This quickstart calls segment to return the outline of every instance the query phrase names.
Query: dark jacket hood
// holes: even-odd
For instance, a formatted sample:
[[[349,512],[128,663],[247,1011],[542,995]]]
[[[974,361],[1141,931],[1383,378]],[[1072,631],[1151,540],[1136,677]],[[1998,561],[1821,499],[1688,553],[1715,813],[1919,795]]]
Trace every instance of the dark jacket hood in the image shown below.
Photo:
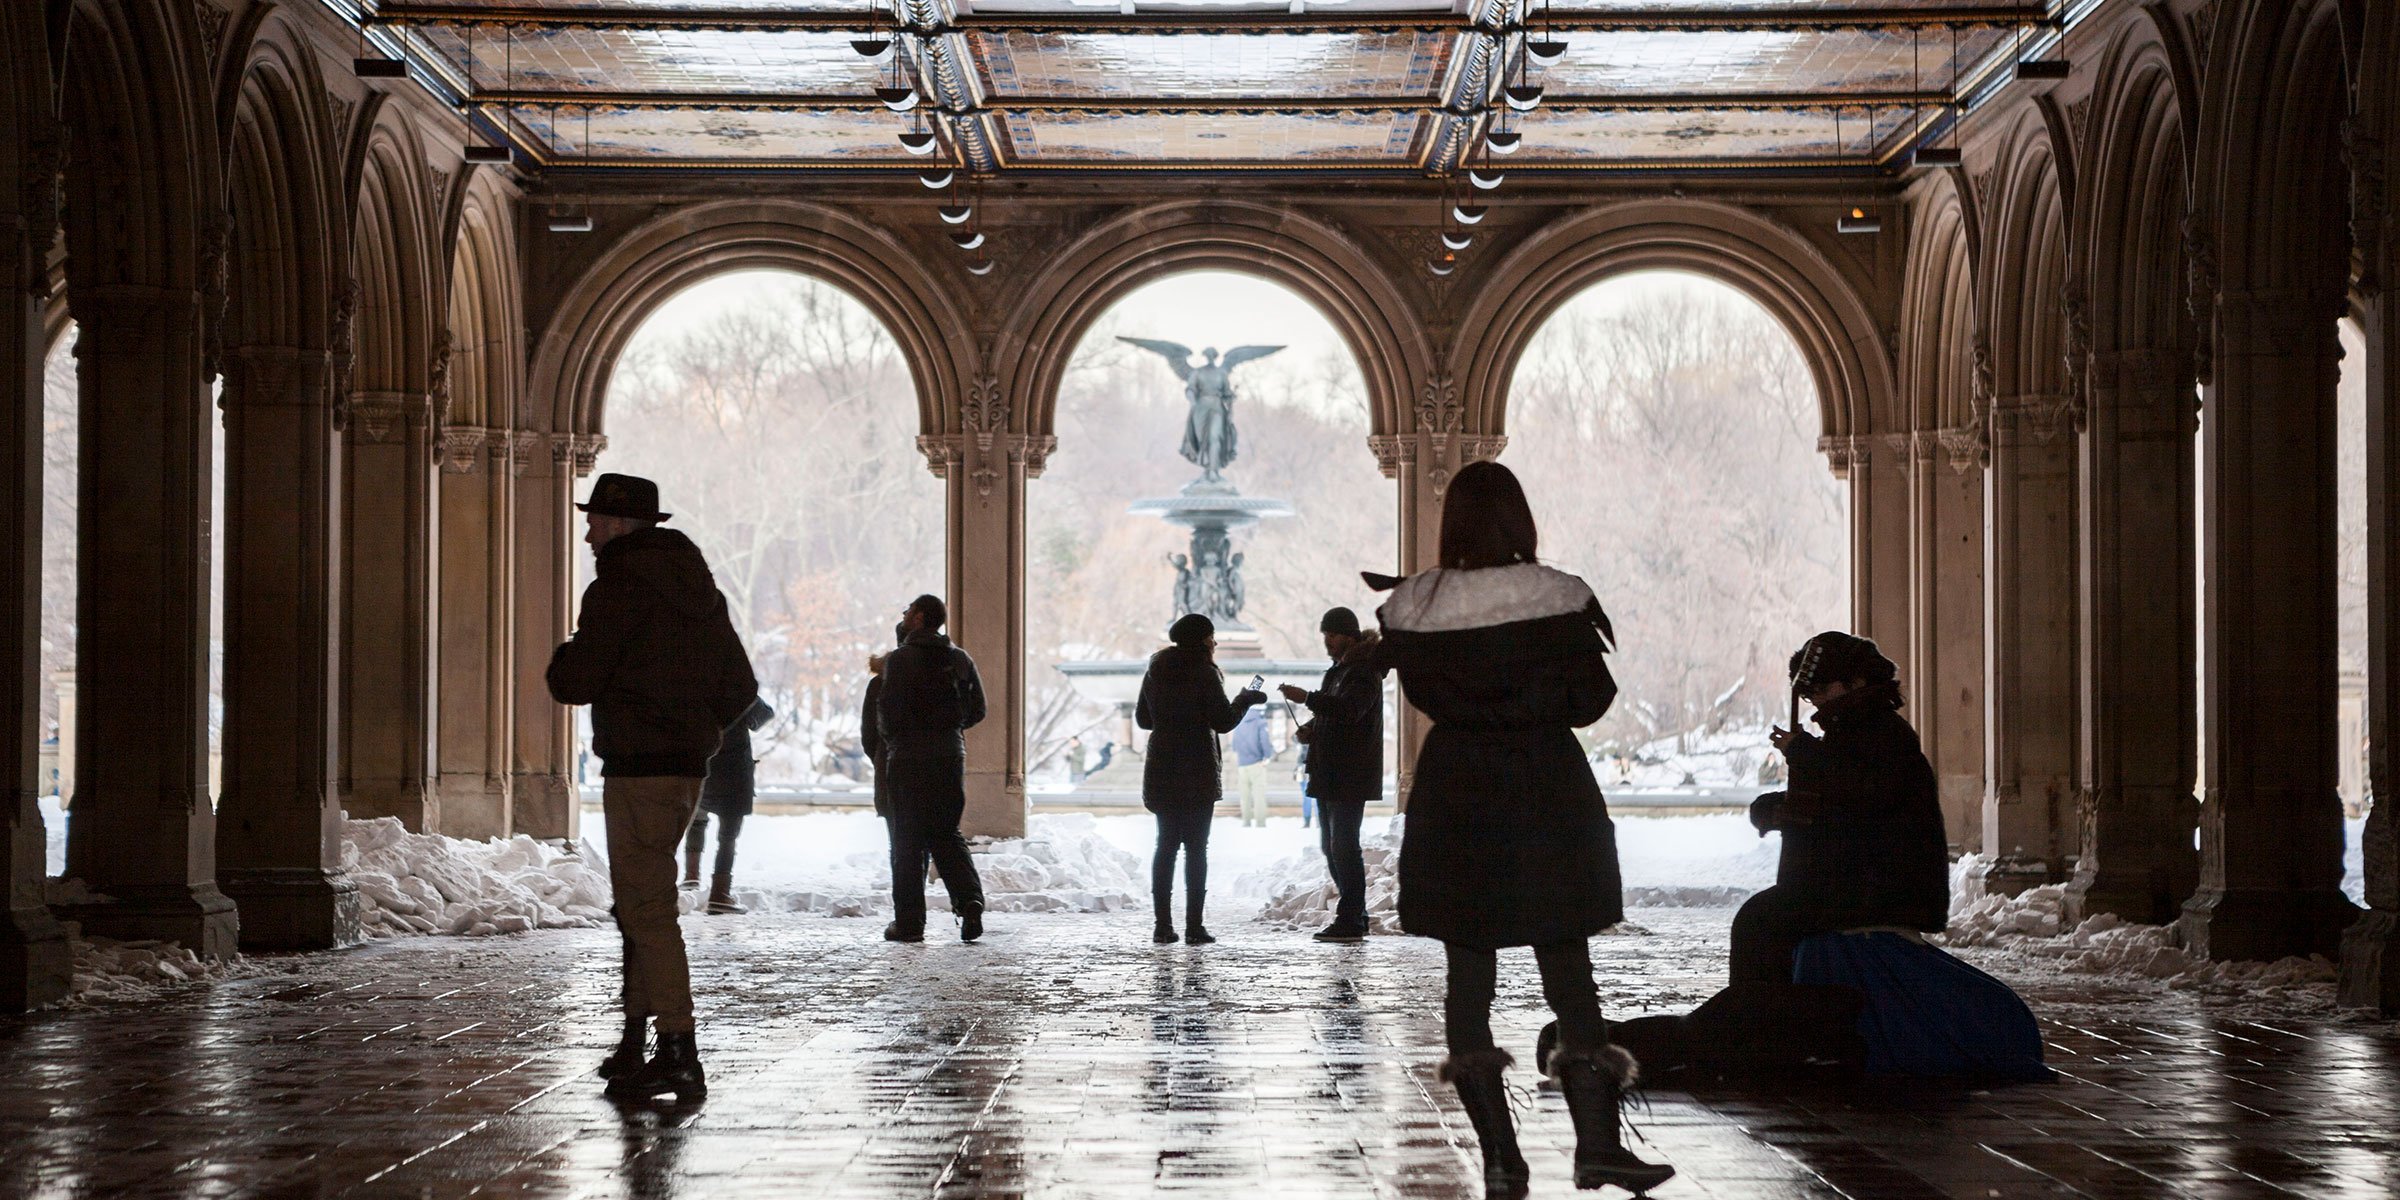
[[[1369,662],[1380,649],[1381,637],[1379,630],[1370,629],[1362,632],[1354,643],[1338,660],[1338,665],[1354,665]]]
[[[596,575],[602,580],[630,582],[653,593],[685,617],[696,619],[711,615],[721,598],[701,550],[683,532],[655,526],[621,535],[608,541],[596,556]]]

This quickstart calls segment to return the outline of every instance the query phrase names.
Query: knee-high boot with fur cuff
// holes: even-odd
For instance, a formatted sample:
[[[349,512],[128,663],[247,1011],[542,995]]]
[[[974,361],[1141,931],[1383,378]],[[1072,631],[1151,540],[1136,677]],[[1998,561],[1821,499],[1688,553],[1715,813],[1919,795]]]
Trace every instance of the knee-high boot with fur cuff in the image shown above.
[[[1478,1139],[1483,1156],[1487,1200],[1514,1200],[1527,1194],[1530,1170],[1518,1147],[1503,1078],[1504,1069],[1513,1063],[1513,1058],[1503,1050],[1491,1049],[1451,1055],[1439,1067],[1439,1078],[1454,1085]]]
[[[1640,1196],[1676,1174],[1672,1165],[1647,1163],[1624,1147],[1621,1134],[1621,1106],[1624,1094],[1638,1079],[1638,1063],[1623,1047],[1607,1046],[1597,1050],[1561,1050],[1551,1054],[1546,1071],[1565,1095],[1578,1140],[1574,1157],[1577,1188],[1594,1189],[1614,1185]]]

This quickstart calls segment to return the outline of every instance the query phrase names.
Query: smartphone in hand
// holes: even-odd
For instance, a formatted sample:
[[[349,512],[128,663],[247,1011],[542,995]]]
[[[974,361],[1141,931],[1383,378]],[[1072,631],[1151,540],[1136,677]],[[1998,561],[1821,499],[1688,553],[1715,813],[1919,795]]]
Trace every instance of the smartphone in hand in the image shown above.
[[[1265,681],[1263,675],[1254,674],[1246,686],[1246,690],[1252,691],[1263,692]]]

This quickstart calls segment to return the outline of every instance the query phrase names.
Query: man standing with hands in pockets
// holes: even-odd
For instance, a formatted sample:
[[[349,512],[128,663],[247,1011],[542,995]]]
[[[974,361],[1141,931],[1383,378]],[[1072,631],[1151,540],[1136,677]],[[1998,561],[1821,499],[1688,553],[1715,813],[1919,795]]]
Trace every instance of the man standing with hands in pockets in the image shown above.
[[[1356,613],[1344,606],[1327,610],[1319,624],[1327,654],[1335,661],[1314,692],[1287,683],[1279,689],[1288,701],[1308,707],[1313,717],[1299,733],[1308,745],[1308,794],[1315,799],[1320,815],[1320,846],[1340,895],[1335,920],[1314,937],[1323,942],[1359,942],[1366,936],[1365,875],[1360,837],[1365,805],[1381,795],[1383,667],[1375,661],[1379,640],[1375,632],[1362,632]]]

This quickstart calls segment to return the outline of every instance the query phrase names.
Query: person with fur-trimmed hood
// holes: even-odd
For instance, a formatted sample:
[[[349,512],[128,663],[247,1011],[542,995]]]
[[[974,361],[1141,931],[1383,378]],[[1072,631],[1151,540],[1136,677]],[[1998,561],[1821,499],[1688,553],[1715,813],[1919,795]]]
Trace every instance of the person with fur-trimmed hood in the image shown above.
[[[1203,924],[1207,870],[1207,846],[1216,808],[1223,795],[1221,736],[1233,730],[1248,709],[1265,701],[1265,694],[1245,688],[1228,699],[1221,670],[1214,663],[1216,641],[1213,622],[1206,615],[1190,612],[1169,626],[1170,645],[1152,656],[1141,683],[1135,713],[1137,726],[1152,732],[1144,756],[1142,802],[1157,820],[1158,838],[1152,866],[1155,944],[1177,941],[1170,908],[1175,865],[1179,850],[1184,860],[1186,887],[1186,945],[1205,945],[1215,940]]]
[[[1486,1191],[1496,1197],[1523,1196],[1530,1176],[1516,1140],[1502,1076],[1513,1059],[1494,1042],[1490,1021],[1499,949],[1531,945],[1561,1033],[1559,1048],[1540,1066],[1564,1091],[1576,1130],[1577,1187],[1614,1185],[1642,1193],[1673,1175],[1673,1167],[1642,1161],[1623,1146],[1618,1105],[1637,1074],[1631,1055],[1608,1044],[1586,940],[1622,918],[1621,884],[1612,822],[1574,729],[1600,720],[1617,693],[1605,660],[1614,633],[1585,581],[1537,562],[1537,528],[1518,480],[1498,463],[1478,462],[1463,468],[1450,484],[1442,515],[1438,567],[1398,581],[1369,576],[1393,592],[1379,610],[1383,644],[1379,660],[1397,672],[1407,699],[1433,722],[1416,762],[1399,866],[1399,916],[1406,933],[1442,940],[1448,956],[1443,1078],[1455,1086],[1484,1151]]]
[[[1311,718],[1299,734],[1308,748],[1307,791],[1321,811],[1320,846],[1339,897],[1334,921],[1314,936],[1319,941],[1338,943],[1362,942],[1368,931],[1365,905],[1366,880],[1360,834],[1366,804],[1380,797],[1382,788],[1383,694],[1386,671],[1378,660],[1379,634],[1362,631],[1356,614],[1345,606],[1325,612],[1319,624],[1327,654],[1335,660],[1315,692],[1286,683],[1280,690],[1289,702],[1310,708]]]

